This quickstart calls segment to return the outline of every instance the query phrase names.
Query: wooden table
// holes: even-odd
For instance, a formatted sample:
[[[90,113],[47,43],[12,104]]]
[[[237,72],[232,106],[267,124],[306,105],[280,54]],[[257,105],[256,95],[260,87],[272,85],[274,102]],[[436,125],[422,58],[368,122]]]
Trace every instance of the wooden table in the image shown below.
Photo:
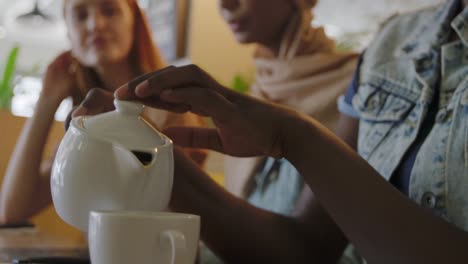
[[[9,263],[14,259],[21,259],[33,257],[49,257],[56,256],[79,257],[87,257],[88,255],[87,245],[83,242],[72,241],[43,233],[33,228],[14,228],[12,229],[0,229],[0,264]]]

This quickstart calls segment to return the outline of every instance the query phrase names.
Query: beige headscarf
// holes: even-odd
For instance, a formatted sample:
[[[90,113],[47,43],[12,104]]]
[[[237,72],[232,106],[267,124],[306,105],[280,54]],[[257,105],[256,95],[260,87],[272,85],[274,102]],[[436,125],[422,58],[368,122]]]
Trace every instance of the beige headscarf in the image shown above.
[[[255,61],[257,69],[255,83],[252,87],[252,95],[278,103],[308,114],[313,117],[332,130],[335,128],[339,115],[336,104],[337,98],[344,93],[351,80],[357,61],[357,55],[353,53],[340,53],[335,50],[335,42],[327,37],[322,27],[311,27],[312,16],[311,7],[315,6],[317,0],[294,0],[298,5],[298,9],[295,15],[291,19],[282,39],[278,57],[267,56],[260,46],[255,55]],[[225,163],[226,188],[235,194],[244,197],[250,194],[256,169],[264,158],[234,158],[228,157]]]
[[[311,27],[313,16],[310,9],[316,5],[317,0],[293,0],[298,6],[298,11],[291,19],[281,41],[278,57],[263,56],[260,46],[255,55],[255,61],[257,69],[255,83],[252,87],[252,94],[259,97],[297,109],[314,117],[331,129],[334,129],[334,125],[338,116],[338,112],[336,108],[336,100],[345,90],[354,71],[357,55],[353,53],[340,53],[335,50],[335,42],[326,35],[322,27]]]

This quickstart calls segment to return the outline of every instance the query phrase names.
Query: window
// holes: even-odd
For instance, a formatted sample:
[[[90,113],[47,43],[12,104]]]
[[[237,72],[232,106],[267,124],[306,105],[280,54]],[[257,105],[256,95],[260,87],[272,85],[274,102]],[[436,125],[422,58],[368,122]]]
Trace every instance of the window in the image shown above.
[[[18,81],[14,89],[14,95],[11,107],[11,111],[14,115],[27,117],[31,117],[34,112],[35,105],[39,97],[42,86],[42,80],[37,77],[21,77]],[[72,108],[72,101],[70,97],[62,102],[57,111],[54,118],[58,121],[64,121]]]

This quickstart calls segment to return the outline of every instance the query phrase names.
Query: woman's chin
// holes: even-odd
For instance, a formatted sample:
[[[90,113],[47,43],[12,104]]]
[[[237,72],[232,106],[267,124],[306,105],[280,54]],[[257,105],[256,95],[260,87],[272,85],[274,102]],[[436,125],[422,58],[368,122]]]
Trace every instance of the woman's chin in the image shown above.
[[[116,54],[116,52],[112,52],[108,49],[109,50],[96,50],[90,51],[86,53],[83,53],[82,56],[78,56],[80,62],[86,66],[89,67],[100,67],[108,65],[112,65],[121,62],[125,60],[125,56],[118,56],[121,54]]]
[[[241,43],[242,44],[246,44],[255,43],[255,38],[252,37],[251,34],[250,34],[246,32],[234,32],[234,36],[237,42]]]
[[[109,56],[105,54],[100,54],[95,57],[95,66],[101,66],[112,65],[122,61],[120,58],[115,58],[115,56]]]

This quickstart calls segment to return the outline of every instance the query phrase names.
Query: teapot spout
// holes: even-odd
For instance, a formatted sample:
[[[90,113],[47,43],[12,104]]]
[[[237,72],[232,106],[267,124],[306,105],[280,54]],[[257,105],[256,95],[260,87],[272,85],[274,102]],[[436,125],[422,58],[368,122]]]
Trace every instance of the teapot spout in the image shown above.
[[[130,150],[137,159],[144,167],[149,166],[151,166],[152,162],[153,164],[155,160],[155,155],[157,152],[157,150],[152,152],[137,150]]]
[[[127,166],[130,161],[132,167],[136,169],[145,169],[151,167],[155,162],[157,158],[158,150],[157,148],[147,149],[127,149],[122,146],[117,145],[113,148],[117,158],[122,160],[123,164],[127,164]]]

